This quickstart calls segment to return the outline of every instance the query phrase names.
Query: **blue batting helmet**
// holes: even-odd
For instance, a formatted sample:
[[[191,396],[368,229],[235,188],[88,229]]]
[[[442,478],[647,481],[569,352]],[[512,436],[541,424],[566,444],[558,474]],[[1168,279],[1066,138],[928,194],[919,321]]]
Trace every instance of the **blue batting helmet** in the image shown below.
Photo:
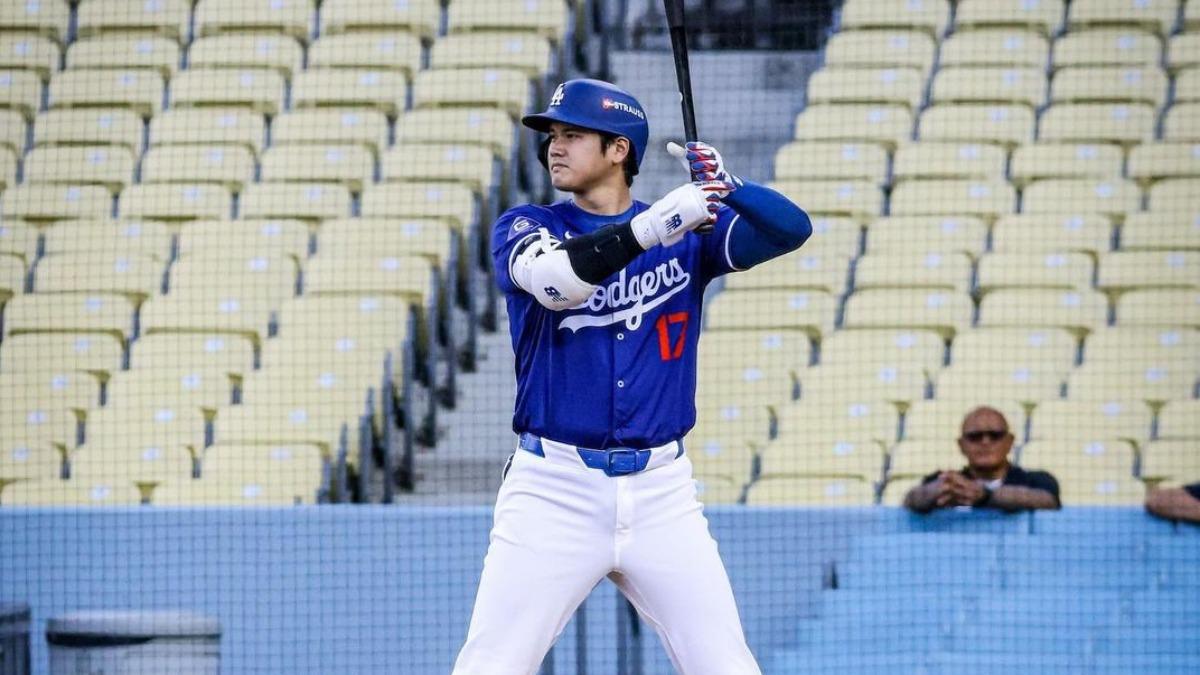
[[[636,164],[640,167],[648,140],[649,130],[645,112],[640,104],[632,95],[610,83],[593,79],[573,79],[558,85],[545,112],[523,116],[522,123],[526,126],[542,133],[548,132],[551,124],[557,122],[591,130],[626,137],[631,143]],[[545,152],[540,155],[545,164]]]

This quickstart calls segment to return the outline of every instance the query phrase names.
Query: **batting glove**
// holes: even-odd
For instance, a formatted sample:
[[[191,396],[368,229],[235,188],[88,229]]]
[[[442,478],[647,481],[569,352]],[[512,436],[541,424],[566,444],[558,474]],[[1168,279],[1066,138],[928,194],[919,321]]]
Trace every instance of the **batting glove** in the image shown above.
[[[740,180],[728,172],[725,168],[721,154],[711,145],[701,142],[688,142],[685,148],[673,142],[669,142],[667,146],[668,153],[677,158],[680,162],[689,172],[693,181],[701,182],[714,181],[721,181],[731,185],[730,192],[741,184]],[[728,191],[720,195],[721,199],[728,195]]]
[[[733,189],[733,185],[722,181],[705,181],[685,184],[673,190],[632,219],[632,229],[635,237],[644,250],[658,244],[669,247],[683,239],[686,233],[704,225],[710,225],[716,222],[718,211],[721,207],[720,197]]]

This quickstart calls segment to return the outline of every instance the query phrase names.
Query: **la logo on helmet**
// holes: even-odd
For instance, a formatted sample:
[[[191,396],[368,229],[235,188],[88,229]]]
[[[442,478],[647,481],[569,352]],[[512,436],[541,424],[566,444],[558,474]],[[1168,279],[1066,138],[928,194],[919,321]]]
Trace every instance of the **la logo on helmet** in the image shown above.
[[[564,96],[564,84],[559,84],[554,93],[549,103],[549,106],[558,106],[563,102]]]

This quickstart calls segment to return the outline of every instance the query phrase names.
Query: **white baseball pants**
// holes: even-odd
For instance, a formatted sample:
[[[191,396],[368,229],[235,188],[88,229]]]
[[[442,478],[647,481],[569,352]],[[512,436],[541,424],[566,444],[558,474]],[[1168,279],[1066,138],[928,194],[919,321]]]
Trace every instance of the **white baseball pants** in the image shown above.
[[[676,670],[684,675],[760,675],[760,671],[746,643],[729,581],[696,495],[691,464],[686,455],[655,469],[613,478],[599,470],[586,468],[570,446],[544,441],[545,458],[518,449],[498,494],[490,540],[467,638],[452,675],[533,675],[580,603],[604,577],[609,577],[657,632]]]

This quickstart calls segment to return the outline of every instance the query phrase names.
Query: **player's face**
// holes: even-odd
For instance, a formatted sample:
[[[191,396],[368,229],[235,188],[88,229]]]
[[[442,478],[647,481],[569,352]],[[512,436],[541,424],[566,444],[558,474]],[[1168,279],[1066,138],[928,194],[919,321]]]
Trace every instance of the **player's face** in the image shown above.
[[[1006,462],[1014,439],[1003,416],[992,410],[982,409],[976,411],[964,420],[959,445],[970,466],[978,470],[989,471],[1002,467]]]
[[[583,192],[616,176],[623,178],[621,143],[612,143],[607,150],[602,150],[601,137],[599,133],[573,126],[556,123],[550,126],[547,159],[552,185],[558,190],[566,192]]]

